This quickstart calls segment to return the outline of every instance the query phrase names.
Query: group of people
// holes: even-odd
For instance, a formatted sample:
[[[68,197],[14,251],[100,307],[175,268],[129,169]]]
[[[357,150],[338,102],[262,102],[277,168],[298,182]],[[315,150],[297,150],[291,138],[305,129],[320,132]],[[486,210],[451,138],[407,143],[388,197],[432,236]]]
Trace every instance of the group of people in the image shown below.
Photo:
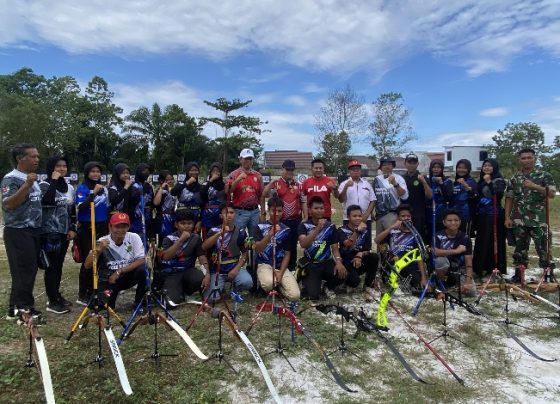
[[[554,198],[555,188],[551,175],[536,167],[535,151],[528,149],[519,150],[520,171],[508,181],[501,176],[497,160],[485,159],[477,181],[471,177],[471,162],[459,159],[455,168],[455,178],[445,177],[443,160],[432,160],[427,176],[418,172],[418,157],[412,153],[405,157],[406,172],[402,176],[394,172],[396,161],[385,156],[378,161],[380,173],[370,182],[362,177],[361,162],[353,160],[348,163],[348,179],[339,183],[325,175],[325,163],[318,158],[311,162],[311,176],[299,184],[295,179],[295,163],[291,159],[283,162],[280,178],[264,185],[261,174],[253,168],[254,155],[252,149],[243,149],[239,156],[240,166],[225,177],[221,163],[213,163],[204,181],[199,181],[200,167],[196,162],[187,163],[184,180],[177,183],[169,170],[160,171],[156,191],[148,181],[150,169],[146,163],[136,166],[132,181],[130,168],[124,163],[116,164],[109,186],[101,184],[102,166],[95,161],[85,164],[83,182],[75,189],[64,180],[68,172],[68,161],[63,155],[49,158],[46,165],[47,179],[38,183],[39,152],[32,144],[20,144],[11,149],[15,169],[3,177],[1,185],[5,243],[12,279],[8,317],[15,317],[18,309],[36,314],[33,290],[38,266],[44,269],[48,311],[59,314],[67,313],[72,303],[60,294],[60,287],[63,264],[70,241],[76,242],[75,260],[81,262],[77,304],[87,305],[92,297],[93,249],[97,255],[100,288],[113,308],[120,291],[136,286],[135,304],[139,304],[146,289],[146,257],[149,239],[157,246],[153,282],[164,293],[170,308],[180,304],[186,296],[200,291],[207,299],[219,299],[226,282],[231,282],[234,291],[240,292],[261,287],[266,293],[276,288],[287,300],[331,298],[338,286],[344,284],[351,288],[362,287],[367,300],[373,299],[378,267],[385,268],[408,252],[425,244],[432,246],[432,260],[409,264],[400,275],[413,289],[427,286],[430,272],[451,284],[455,282],[467,294],[474,293],[474,278],[489,275],[495,268],[506,274],[505,236],[507,228],[512,228],[515,236],[515,281],[527,266],[530,238],[534,240],[541,268],[553,268],[549,251],[550,233],[544,215],[546,198]],[[342,203],[342,222],[339,227],[332,223],[331,197]],[[373,219],[375,223],[375,240],[372,236]],[[298,259],[298,246],[304,253]],[[474,251],[471,239],[475,233]]]

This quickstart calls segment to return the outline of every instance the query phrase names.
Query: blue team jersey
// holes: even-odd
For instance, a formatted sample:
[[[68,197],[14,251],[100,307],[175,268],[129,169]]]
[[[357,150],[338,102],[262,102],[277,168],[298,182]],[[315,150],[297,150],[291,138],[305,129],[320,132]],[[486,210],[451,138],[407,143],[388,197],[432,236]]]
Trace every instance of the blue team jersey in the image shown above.
[[[436,233],[436,242],[435,244],[436,248],[446,250],[454,249],[463,244],[466,248],[466,252],[461,254],[447,256],[450,262],[452,270],[454,268],[456,269],[465,267],[465,255],[472,255],[472,241],[464,232],[460,231],[453,237],[448,236],[445,230]]]
[[[99,222],[108,221],[109,208],[108,193],[105,187],[102,192],[98,193],[94,198],[95,221]],[[76,191],[76,199],[75,201],[78,206],[86,200],[89,196],[91,191],[86,184],[82,183],[78,187]],[[88,209],[82,211],[78,210],[77,218],[79,222],[91,222],[91,215],[89,207]]]
[[[358,252],[362,251],[366,251],[365,245],[367,240],[367,229],[363,230],[362,232],[358,232],[356,240],[351,247],[347,247],[344,243],[352,236],[353,232],[347,225],[345,225],[337,230],[337,236],[342,260],[343,264],[347,265],[351,265],[354,258]]]
[[[191,234],[189,238],[185,241],[177,251],[174,257],[168,260],[161,260],[161,271],[164,273],[170,273],[181,272],[194,267],[197,257],[204,255],[204,251],[202,248],[202,242],[200,238],[197,234]],[[162,245],[162,249],[165,250],[169,249],[180,237],[179,233],[175,232],[164,238]]]
[[[218,266],[218,253],[221,252],[221,260],[219,264],[220,268],[220,273],[225,274],[229,273],[238,263],[242,253],[247,251],[245,244],[247,236],[246,230],[234,228],[233,231],[224,232],[223,236],[218,237],[216,244],[212,248],[212,253],[213,257],[211,267],[211,272],[215,272]],[[207,238],[221,232],[221,227],[213,227],[208,233]]]
[[[336,236],[336,226],[329,221],[327,221],[325,225],[313,241],[311,245],[305,249],[304,254],[314,262],[316,263],[328,260],[332,258],[332,255],[330,246],[337,243]],[[311,219],[298,225],[298,236],[309,234],[316,226]]]
[[[280,230],[276,232],[275,237],[276,241],[275,252],[275,267],[276,269],[280,268],[283,259],[285,255],[285,252],[290,250],[289,245],[290,231],[289,227],[284,224],[280,224]],[[267,244],[267,245],[263,251],[258,254],[256,258],[257,264],[267,264],[272,266],[273,262],[273,241]],[[272,227],[271,222],[265,222],[267,223],[258,224],[255,234],[255,239],[258,241],[262,240],[266,234],[268,234]]]

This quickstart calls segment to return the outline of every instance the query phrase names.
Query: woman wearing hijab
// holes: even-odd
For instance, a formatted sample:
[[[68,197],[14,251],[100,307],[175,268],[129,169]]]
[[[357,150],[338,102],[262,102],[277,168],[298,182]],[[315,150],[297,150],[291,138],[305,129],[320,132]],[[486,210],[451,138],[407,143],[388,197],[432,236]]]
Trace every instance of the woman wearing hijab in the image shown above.
[[[188,209],[194,214],[196,219],[195,230],[196,234],[200,232],[201,207],[202,203],[200,193],[201,189],[201,185],[198,180],[199,172],[199,166],[197,162],[190,162],[186,164],[185,174],[186,174],[184,182],[176,184],[174,188],[171,191],[171,195],[178,197],[178,209]]]
[[[130,168],[124,163],[119,163],[114,167],[108,192],[110,210],[111,214],[118,212],[128,213],[131,191],[132,182],[130,178]]]
[[[142,237],[145,232],[146,241],[154,235],[152,221],[152,216],[154,193],[152,185],[147,182],[150,175],[150,169],[148,164],[144,163],[140,163],[135,170],[135,181],[132,187],[128,213],[131,222],[129,231],[137,234]],[[143,202],[143,211],[142,209]]]
[[[471,176],[472,165],[468,159],[460,159],[457,163],[455,169],[456,177],[453,186],[453,201],[450,207],[459,211],[461,222],[460,230],[464,232],[471,238],[472,224],[476,210],[476,204],[478,192],[478,188],[477,184]]]
[[[497,160],[489,158],[484,161],[481,169],[480,176],[477,186],[479,197],[477,207],[477,228],[473,260],[473,265],[474,271],[478,276],[482,277],[491,273],[494,268],[498,268],[502,274],[506,274],[506,252],[504,222],[504,210],[501,203],[506,187],[506,183],[499,170],[499,166]],[[497,251],[494,251],[494,233],[496,233],[497,246]],[[494,227],[494,216],[496,216],[496,222]]]
[[[162,170],[159,174],[158,178],[159,186],[155,194],[153,204],[156,210],[156,228],[159,235],[159,243],[163,242],[164,238],[173,233],[175,230],[174,226],[176,214],[175,210],[176,206],[177,198],[171,195],[171,190],[174,184],[174,178],[169,170]]]
[[[91,214],[90,203],[94,202],[95,222],[95,230],[96,228],[95,240],[108,234],[108,221],[109,215],[108,202],[108,193],[105,187],[101,183],[101,178],[102,168],[100,163],[93,161],[85,164],[84,169],[84,180],[78,187],[76,191],[77,218],[78,226],[78,236],[80,251],[80,256],[82,260],[79,277],[79,295],[76,303],[83,305],[87,305],[91,296],[93,286],[92,271],[85,268],[83,262],[91,250],[92,243],[91,230]]]
[[[433,235],[433,226],[435,223],[435,229],[436,233],[443,229],[443,215],[445,211],[449,206],[453,199],[453,182],[448,178],[444,176],[444,164],[442,160],[434,159],[429,166],[429,177],[427,180],[428,184],[432,190],[433,195],[432,199],[426,200],[426,213],[427,223],[432,223],[427,225],[430,243]],[[435,213],[433,207],[433,201],[435,201]]]
[[[44,277],[45,287],[48,301],[46,310],[56,314],[63,314],[69,312],[69,308],[72,304],[61,295],[60,286],[64,261],[70,241],[76,236],[75,217],[73,218],[74,188],[66,182],[65,177],[68,172],[68,160],[62,156],[54,156],[47,161],[46,170],[47,178],[39,184],[41,191],[42,216],[41,237],[41,247],[47,259],[43,264],[45,272]]]
[[[223,179],[222,164],[218,162],[213,162],[210,167],[206,182],[202,185],[200,193],[202,205],[203,206],[201,217],[203,238],[205,239],[208,230],[214,227],[220,227],[222,223],[220,217],[219,206],[226,200],[225,188],[225,184]]]

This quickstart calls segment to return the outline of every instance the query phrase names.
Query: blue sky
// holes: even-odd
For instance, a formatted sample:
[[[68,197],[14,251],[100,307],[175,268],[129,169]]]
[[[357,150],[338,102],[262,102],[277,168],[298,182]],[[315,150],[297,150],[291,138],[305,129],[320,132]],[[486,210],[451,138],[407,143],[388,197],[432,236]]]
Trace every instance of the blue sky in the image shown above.
[[[115,94],[115,102],[128,112],[140,106],[179,104],[192,116],[211,116],[214,112],[201,102],[222,97],[254,100],[242,113],[261,117],[271,131],[261,137],[266,150],[290,148],[315,152],[313,120],[330,91],[350,85],[370,103],[382,92],[398,91],[412,111],[412,121],[418,140],[410,146],[411,150],[442,150],[443,146],[489,143],[494,132],[509,122],[535,122],[543,128],[548,144],[560,132],[560,1],[555,0],[369,1],[316,1],[282,2],[269,0],[209,2],[195,1],[78,1],[60,0],[55,2],[0,0],[0,74],[10,73],[24,66],[46,76],[72,75],[84,86],[95,74],[105,78]],[[368,144],[355,142],[353,148],[356,153],[371,154]],[[210,138],[216,136],[216,128],[207,127],[206,133]]]

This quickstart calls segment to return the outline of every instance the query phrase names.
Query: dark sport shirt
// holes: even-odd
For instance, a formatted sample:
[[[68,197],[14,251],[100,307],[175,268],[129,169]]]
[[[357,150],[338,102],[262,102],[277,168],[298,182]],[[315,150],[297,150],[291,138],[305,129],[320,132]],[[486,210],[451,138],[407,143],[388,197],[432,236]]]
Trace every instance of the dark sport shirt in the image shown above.
[[[191,234],[189,238],[185,240],[174,256],[169,260],[162,260],[162,267],[161,271],[165,273],[172,273],[181,272],[194,267],[197,257],[205,255],[200,237],[196,234]],[[180,237],[177,231],[164,238],[161,249],[166,250],[172,246]]]
[[[279,270],[286,251],[290,250],[289,246],[290,230],[286,225],[280,223],[280,230],[276,232],[275,236],[276,240],[275,255],[275,268]],[[256,259],[258,264],[267,264],[272,266],[273,262],[273,243],[271,239],[262,252],[258,253]],[[272,223],[266,222],[267,223],[258,224],[255,234],[255,240],[260,241],[268,234],[272,227]]]
[[[451,269],[456,269],[465,267],[465,255],[472,255],[472,242],[470,238],[464,233],[460,231],[453,237],[448,236],[444,229],[436,234],[436,248],[446,250],[454,249],[461,245],[465,245],[466,249],[466,252],[461,254],[447,256],[448,259],[451,265]]]
[[[233,231],[224,232],[224,235],[219,237],[216,243],[212,248],[212,253],[213,257],[211,267],[211,272],[215,272],[217,267],[217,262],[218,252],[221,251],[221,257],[220,274],[228,274],[238,263],[242,253],[247,251],[245,244],[247,234],[245,230],[239,230],[235,227]],[[208,233],[207,238],[221,232],[221,227],[213,227]],[[232,238],[234,238],[233,243],[232,242]]]
[[[342,261],[344,265],[351,265],[353,260],[358,252],[365,251],[369,250],[365,246],[367,239],[367,229],[360,232],[358,232],[356,240],[352,246],[353,247],[345,247],[345,241],[349,239],[354,232],[347,226],[349,225],[345,225],[337,230],[337,238],[339,245]]]
[[[330,222],[328,220],[325,225],[313,241],[310,247],[306,248],[304,254],[314,262],[320,262],[328,260],[332,258],[330,245],[337,243],[336,232],[336,226]],[[301,235],[307,235],[316,228],[311,219],[307,221],[300,223],[298,227],[298,237]]]

